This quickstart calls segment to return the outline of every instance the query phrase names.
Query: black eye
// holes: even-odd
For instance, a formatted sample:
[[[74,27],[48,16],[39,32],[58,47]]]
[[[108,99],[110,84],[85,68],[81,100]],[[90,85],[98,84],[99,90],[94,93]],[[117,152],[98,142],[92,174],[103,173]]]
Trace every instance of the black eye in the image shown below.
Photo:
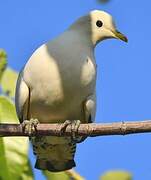
[[[98,27],[102,27],[103,25],[102,21],[98,20],[96,23],[96,24]]]

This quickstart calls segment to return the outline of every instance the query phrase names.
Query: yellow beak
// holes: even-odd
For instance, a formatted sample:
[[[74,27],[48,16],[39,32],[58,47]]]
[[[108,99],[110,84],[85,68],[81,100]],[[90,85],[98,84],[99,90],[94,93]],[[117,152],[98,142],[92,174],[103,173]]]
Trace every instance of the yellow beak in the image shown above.
[[[116,31],[112,31],[115,36],[115,38],[119,39],[125,42],[128,42],[128,40],[126,36],[119,32],[120,31],[114,30]]]

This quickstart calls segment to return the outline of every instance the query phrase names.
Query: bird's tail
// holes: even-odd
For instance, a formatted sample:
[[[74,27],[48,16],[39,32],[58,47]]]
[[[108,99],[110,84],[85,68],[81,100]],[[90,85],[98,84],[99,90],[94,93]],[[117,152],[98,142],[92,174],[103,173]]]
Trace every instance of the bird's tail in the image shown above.
[[[35,163],[35,168],[39,169],[46,170],[53,172],[57,172],[67,170],[72,168],[75,167],[74,156],[76,149],[76,144],[72,142],[70,137],[58,137],[45,136],[41,137],[34,137],[30,140],[32,140],[34,154],[37,156],[36,165]]]
[[[58,172],[68,170],[74,167],[75,167],[75,163],[74,160],[69,160],[65,162],[55,161],[50,161],[43,159],[45,160],[41,159],[37,159],[35,164],[35,168],[39,169],[46,170],[53,172]]]

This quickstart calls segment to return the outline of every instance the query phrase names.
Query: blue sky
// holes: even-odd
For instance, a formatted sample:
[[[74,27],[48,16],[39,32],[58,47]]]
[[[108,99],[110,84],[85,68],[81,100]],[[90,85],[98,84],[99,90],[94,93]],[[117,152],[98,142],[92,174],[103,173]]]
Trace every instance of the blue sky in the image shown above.
[[[97,83],[97,109],[96,122],[102,122],[125,121],[144,120],[151,119],[151,85],[150,81],[151,73],[151,51],[150,47],[151,35],[151,9],[151,1],[125,0],[111,0],[111,2],[105,5],[99,4],[94,0],[81,1],[81,0],[72,1],[28,0],[0,0],[1,7],[0,14],[1,19],[0,26],[0,48],[4,48],[8,54],[8,62],[11,67],[18,71],[21,69],[36,48],[45,42],[55,37],[65,30],[72,22],[82,15],[94,9],[104,10],[112,14],[120,31],[126,34],[129,40],[128,44],[115,40],[110,40],[104,41],[97,46],[96,51],[96,57],[98,66]],[[151,179],[151,134],[142,134],[140,135],[116,136],[89,138],[83,143],[78,145],[76,156],[77,165],[76,170],[88,180],[95,180],[103,173],[108,170],[125,170],[129,171],[133,174],[134,180],[144,180]],[[42,180],[43,178],[38,170],[35,170],[36,180]],[[34,163],[34,157],[30,154],[33,165]]]

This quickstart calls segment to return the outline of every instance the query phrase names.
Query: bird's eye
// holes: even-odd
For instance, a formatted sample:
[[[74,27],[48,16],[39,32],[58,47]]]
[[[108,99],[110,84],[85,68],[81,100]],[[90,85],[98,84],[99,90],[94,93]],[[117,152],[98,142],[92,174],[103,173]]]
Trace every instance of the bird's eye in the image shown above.
[[[96,22],[97,27],[102,27],[103,26],[103,22],[99,20]]]

